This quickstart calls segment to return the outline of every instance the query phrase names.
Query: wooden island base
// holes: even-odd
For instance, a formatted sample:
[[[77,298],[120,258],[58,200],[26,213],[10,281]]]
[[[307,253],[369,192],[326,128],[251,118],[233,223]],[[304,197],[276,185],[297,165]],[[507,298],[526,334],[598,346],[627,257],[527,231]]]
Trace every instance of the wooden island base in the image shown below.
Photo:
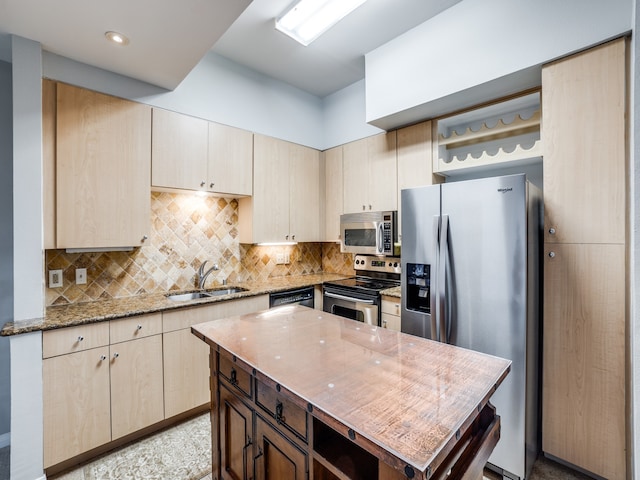
[[[191,331],[211,346],[212,438],[213,479],[326,480],[361,479],[365,480],[434,479],[480,479],[486,462],[499,438],[500,420],[488,400],[509,371],[509,361],[366,325],[307,308],[287,307],[196,325]]]

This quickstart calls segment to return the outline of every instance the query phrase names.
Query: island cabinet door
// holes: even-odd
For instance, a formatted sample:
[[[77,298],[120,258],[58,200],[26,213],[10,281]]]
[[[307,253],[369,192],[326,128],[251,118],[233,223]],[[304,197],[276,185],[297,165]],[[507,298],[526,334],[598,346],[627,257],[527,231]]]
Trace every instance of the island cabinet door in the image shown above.
[[[307,455],[288,440],[257,414],[256,419],[256,439],[255,480],[305,480],[307,476]]]
[[[248,407],[236,396],[224,387],[220,387],[219,413],[220,417],[220,478],[226,480],[243,480],[253,478],[253,463],[254,455],[252,447],[253,443],[253,411]]]

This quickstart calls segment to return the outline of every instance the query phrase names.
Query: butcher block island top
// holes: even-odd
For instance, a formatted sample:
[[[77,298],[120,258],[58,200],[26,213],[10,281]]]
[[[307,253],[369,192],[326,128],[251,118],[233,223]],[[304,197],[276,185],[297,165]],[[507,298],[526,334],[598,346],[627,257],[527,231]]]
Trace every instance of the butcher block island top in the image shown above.
[[[253,426],[265,420],[305,456],[306,477],[291,473],[291,478],[339,479],[344,478],[468,478],[472,466],[479,474],[499,437],[499,418],[488,400],[509,372],[511,361],[358,322],[302,306],[284,306],[275,309],[194,325],[191,332],[211,346],[214,479],[217,469],[232,470],[234,459],[243,458],[238,467],[251,468],[252,458],[244,449],[255,449],[255,478],[277,478],[260,472],[260,465],[269,461],[258,439],[243,439],[242,452],[229,454],[233,443],[227,434],[230,427],[225,425],[224,405],[239,399],[254,412]],[[294,424],[299,415],[302,420],[298,429]],[[273,409],[267,405],[273,396]],[[245,471],[245,477],[254,475]]]

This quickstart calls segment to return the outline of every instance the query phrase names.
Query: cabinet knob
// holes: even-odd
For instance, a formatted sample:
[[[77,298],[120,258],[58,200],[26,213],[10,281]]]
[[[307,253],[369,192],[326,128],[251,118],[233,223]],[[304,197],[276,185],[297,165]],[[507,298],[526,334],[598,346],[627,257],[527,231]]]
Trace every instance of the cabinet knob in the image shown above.
[[[80,342],[81,342],[85,339],[84,338],[83,336],[78,336],[78,337],[77,341]]]
[[[204,182],[203,180],[200,184],[201,187],[204,187],[206,184],[205,180]]]
[[[556,256],[555,252],[552,251],[548,253],[548,255],[550,258],[554,258]]]
[[[136,328],[137,331],[138,329],[138,331],[142,329],[142,325],[140,324],[138,324]]]
[[[548,231],[550,235],[554,235],[556,233],[556,229],[554,227],[550,227]]]
[[[107,357],[105,356],[107,355],[101,355],[100,357],[100,361],[105,361]]]
[[[362,205],[362,209],[363,211],[366,210],[366,206],[364,205]]]
[[[209,186],[211,188],[213,188],[215,184],[214,182],[211,182]]]
[[[289,239],[289,235],[286,235],[285,238],[287,241]]]
[[[114,360],[115,359],[119,357],[119,353],[117,352],[116,351],[113,355]]]
[[[367,206],[369,207],[369,211],[370,210],[372,209],[372,205]]]
[[[141,241],[141,242],[145,242],[148,238],[148,236],[147,235],[143,235]]]
[[[292,240],[295,240],[295,235],[292,235]]]
[[[386,320],[382,320],[382,326],[383,328],[387,328],[387,322]]]

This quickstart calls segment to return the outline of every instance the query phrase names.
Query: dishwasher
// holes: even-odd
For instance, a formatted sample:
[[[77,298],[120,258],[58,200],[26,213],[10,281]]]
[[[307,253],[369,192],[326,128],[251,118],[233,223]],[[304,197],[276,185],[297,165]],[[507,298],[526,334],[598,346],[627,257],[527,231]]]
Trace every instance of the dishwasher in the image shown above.
[[[314,308],[314,286],[306,287],[271,293],[269,297],[269,307],[271,308],[283,305],[292,304],[298,304],[312,308]]]

